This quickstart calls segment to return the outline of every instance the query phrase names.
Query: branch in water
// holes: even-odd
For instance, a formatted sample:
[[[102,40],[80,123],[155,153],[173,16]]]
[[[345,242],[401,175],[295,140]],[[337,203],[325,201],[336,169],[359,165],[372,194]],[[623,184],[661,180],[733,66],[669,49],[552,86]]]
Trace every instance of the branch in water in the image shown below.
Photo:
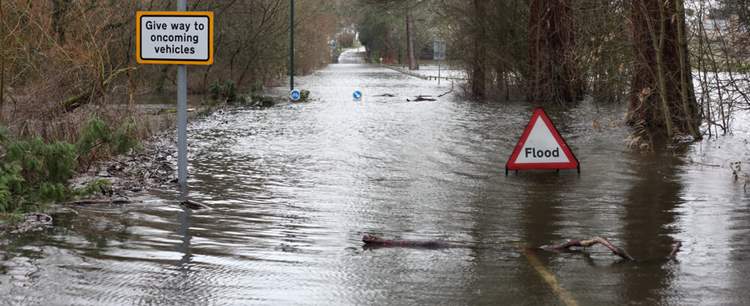
[[[401,247],[424,248],[444,248],[452,246],[447,243],[447,242],[439,240],[412,240],[390,239],[384,239],[374,235],[366,234],[361,237],[366,246],[373,247]]]
[[[601,237],[596,237],[586,240],[570,240],[562,244],[557,245],[545,246],[540,247],[540,249],[551,251],[559,251],[568,250],[572,247],[590,247],[595,245],[600,244],[608,248],[613,254],[630,261],[634,261],[636,260],[625,251],[625,250],[618,247],[613,244],[606,239]]]

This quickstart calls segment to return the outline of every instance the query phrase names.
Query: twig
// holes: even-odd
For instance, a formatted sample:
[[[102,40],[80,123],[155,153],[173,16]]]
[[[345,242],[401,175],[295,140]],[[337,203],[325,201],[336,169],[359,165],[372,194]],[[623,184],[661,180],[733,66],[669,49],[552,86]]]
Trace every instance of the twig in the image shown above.
[[[558,251],[567,250],[573,247],[590,247],[595,245],[600,244],[608,248],[613,254],[630,261],[635,261],[635,259],[631,256],[624,250],[614,245],[606,239],[601,237],[596,237],[586,240],[570,240],[562,244],[557,245],[545,246],[540,247],[540,249],[551,251]]]

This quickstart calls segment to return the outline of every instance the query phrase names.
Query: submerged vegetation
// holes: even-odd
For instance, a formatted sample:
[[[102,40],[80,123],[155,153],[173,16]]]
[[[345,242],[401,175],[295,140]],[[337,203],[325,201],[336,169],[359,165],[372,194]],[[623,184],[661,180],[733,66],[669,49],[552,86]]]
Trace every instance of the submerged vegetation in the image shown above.
[[[66,201],[76,197],[85,196],[100,191],[109,184],[106,180],[95,180],[82,188],[74,189],[68,183],[80,167],[88,167],[97,155],[122,154],[134,148],[138,145],[131,120],[116,129],[112,129],[99,119],[91,119],[82,131],[78,142],[74,144],[63,141],[45,141],[41,138],[18,139],[8,135],[7,129],[3,129],[0,135],[0,208],[0,214],[14,214],[31,212],[42,208],[47,203]]]

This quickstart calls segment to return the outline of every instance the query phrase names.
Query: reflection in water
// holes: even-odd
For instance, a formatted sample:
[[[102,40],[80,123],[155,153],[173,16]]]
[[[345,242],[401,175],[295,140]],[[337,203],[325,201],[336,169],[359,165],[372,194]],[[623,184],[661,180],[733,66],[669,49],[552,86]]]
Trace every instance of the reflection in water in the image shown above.
[[[527,192],[523,201],[523,225],[524,241],[530,246],[539,246],[563,239],[560,235],[561,221],[561,211],[564,204],[559,193],[568,180],[575,180],[575,174],[566,173],[561,176],[548,171],[523,173],[521,178],[525,183]],[[544,293],[536,296],[542,304],[556,303],[558,297],[552,294],[550,284],[545,282],[544,274],[549,273],[541,265],[549,265],[550,261],[541,261],[532,251],[523,256],[529,268],[520,270],[517,277],[525,284],[532,284],[536,292]]]
[[[636,163],[633,167],[635,182],[626,195],[624,204],[625,208],[623,236],[625,243],[624,247],[632,256],[641,262],[637,264],[622,265],[624,289],[623,296],[628,297],[634,302],[649,304],[662,304],[668,295],[666,288],[670,287],[673,265],[668,264],[664,259],[669,253],[674,242],[676,211],[684,201],[680,196],[683,187],[680,181],[677,168],[681,166],[681,158],[677,154],[684,156],[684,153],[666,152],[639,155]]]
[[[193,256],[191,249],[191,242],[192,236],[190,232],[192,211],[190,209],[184,208],[179,212],[178,219],[177,237],[181,237],[181,243],[177,246],[177,250],[182,256],[171,271],[150,284],[144,284],[147,288],[143,294],[138,303],[147,304],[209,304],[210,300],[210,294],[206,291],[210,288],[201,276],[199,270],[196,270],[196,265],[192,262]]]
[[[434,102],[406,102],[406,98],[422,94],[436,96],[451,86],[404,76],[389,69],[362,64],[355,53],[347,53],[345,62],[300,79],[300,86],[310,90],[316,101],[257,110],[239,108],[224,110],[190,124],[190,197],[210,205],[211,209],[193,213],[178,207],[177,195],[153,191],[140,197],[145,203],[125,206],[74,207],[75,212],[56,215],[56,227],[47,232],[18,236],[0,247],[0,295],[18,304],[128,305],[135,304],[315,304],[336,305],[369,304],[486,304],[547,305],[561,302],[523,254],[522,248],[600,235],[624,247],[637,258],[653,259],[665,256],[673,239],[685,242],[678,262],[650,261],[624,264],[600,247],[591,248],[586,254],[536,253],[540,265],[581,305],[626,304],[748,304],[747,277],[750,255],[750,201],[724,167],[706,167],[691,163],[724,164],[711,158],[750,158],[740,136],[694,145],[686,153],[645,155],[629,153],[622,142],[628,131],[620,126],[623,110],[616,107],[596,109],[590,100],[571,110],[547,111],[582,163],[582,173],[526,172],[505,176],[503,166],[528,119],[532,106],[525,103],[473,103],[451,95]],[[463,242],[467,247],[434,250],[393,248],[364,250],[360,241],[363,232],[410,239],[444,239]],[[363,102],[352,102],[351,93],[357,87],[366,94]],[[750,131],[738,131],[746,139]]]
[[[562,185],[567,180],[576,178],[570,178],[567,174],[564,179],[557,175],[550,175],[550,173],[539,172],[539,173],[530,172],[522,175],[528,186],[524,205],[524,222],[523,224],[525,241],[530,245],[543,245],[566,238],[559,236],[561,208],[564,204],[559,194]]]

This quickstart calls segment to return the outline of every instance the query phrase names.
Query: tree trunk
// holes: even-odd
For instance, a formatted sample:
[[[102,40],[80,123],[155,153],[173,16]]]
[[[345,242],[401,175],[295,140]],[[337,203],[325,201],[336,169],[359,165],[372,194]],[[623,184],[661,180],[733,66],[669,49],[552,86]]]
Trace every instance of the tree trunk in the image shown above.
[[[3,121],[5,98],[5,61],[6,61],[4,49],[4,43],[0,52],[1,59],[0,57],[0,122],[5,122]]]
[[[650,144],[668,142],[677,136],[691,136],[695,139],[702,138],[699,131],[700,117],[700,108],[695,98],[685,33],[684,4],[682,0],[632,0],[631,15],[635,63],[629,103],[628,123],[635,128],[635,135],[642,137],[642,141],[649,140]]]
[[[4,25],[0,25],[0,122],[4,122],[3,119],[3,112],[5,97],[5,64],[6,60],[5,51],[5,42],[6,38]],[[0,20],[4,20],[4,11],[2,7],[2,0],[0,0]]]
[[[475,21],[475,27],[473,35],[473,50],[471,65],[471,73],[470,77],[471,87],[471,93],[473,97],[482,99],[486,94],[487,79],[485,65],[487,54],[486,55],[485,38],[485,29],[484,25],[486,21],[486,14],[482,5],[485,0],[474,0]]]
[[[530,72],[527,89],[527,101],[537,103],[551,102],[566,103],[574,102],[583,95],[583,87],[577,69],[574,51],[575,43],[573,14],[571,8],[571,0],[531,0],[528,30],[529,42],[528,48]]]
[[[415,38],[414,19],[411,12],[412,11],[408,11],[406,15],[406,29],[407,47],[409,70],[418,70],[419,66],[417,61],[417,57],[415,55]]]

